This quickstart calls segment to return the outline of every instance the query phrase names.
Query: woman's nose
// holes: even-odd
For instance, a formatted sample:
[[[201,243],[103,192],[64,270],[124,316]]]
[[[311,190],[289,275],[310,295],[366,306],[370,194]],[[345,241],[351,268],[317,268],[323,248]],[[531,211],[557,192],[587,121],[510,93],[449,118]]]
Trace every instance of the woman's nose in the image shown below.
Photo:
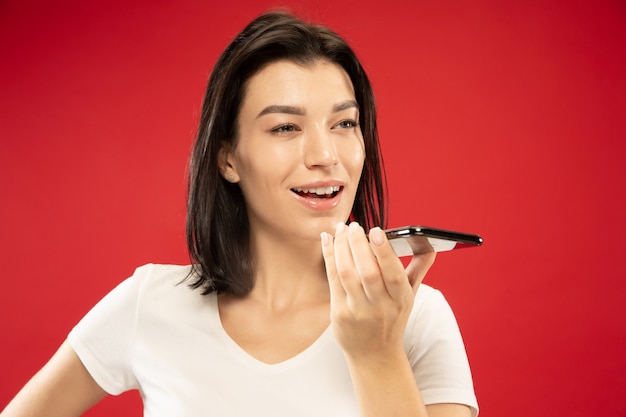
[[[339,162],[337,148],[331,133],[322,131],[311,131],[306,136],[304,146],[304,157],[305,165],[310,168],[318,166],[325,167],[335,165]]]

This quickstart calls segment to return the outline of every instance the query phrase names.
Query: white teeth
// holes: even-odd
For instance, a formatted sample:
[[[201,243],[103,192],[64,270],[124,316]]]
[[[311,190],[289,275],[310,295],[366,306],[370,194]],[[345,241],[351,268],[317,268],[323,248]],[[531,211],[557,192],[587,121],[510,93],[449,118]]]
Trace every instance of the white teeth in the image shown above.
[[[308,188],[294,188],[295,191],[302,193],[309,193],[319,195],[329,195],[339,191],[340,187],[338,186],[330,186],[328,187],[319,187],[307,189]]]

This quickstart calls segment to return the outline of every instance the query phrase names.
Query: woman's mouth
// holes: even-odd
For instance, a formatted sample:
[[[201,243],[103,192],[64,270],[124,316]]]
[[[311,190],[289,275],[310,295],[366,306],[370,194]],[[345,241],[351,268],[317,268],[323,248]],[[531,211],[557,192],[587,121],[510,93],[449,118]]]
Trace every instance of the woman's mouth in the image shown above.
[[[342,187],[340,186],[330,186],[328,187],[302,188],[293,188],[292,191],[298,195],[304,198],[329,199],[334,197],[338,194]]]

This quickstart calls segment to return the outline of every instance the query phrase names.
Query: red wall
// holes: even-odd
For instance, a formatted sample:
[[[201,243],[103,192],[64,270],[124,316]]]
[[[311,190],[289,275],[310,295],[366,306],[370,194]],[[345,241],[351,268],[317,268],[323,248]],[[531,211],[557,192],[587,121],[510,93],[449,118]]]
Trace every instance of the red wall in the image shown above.
[[[482,248],[442,254],[426,281],[443,290],[457,314],[466,342],[483,416],[626,416],[626,215],[626,8],[622,0],[572,1],[395,1],[333,1],[309,0],[301,4],[283,0],[299,13],[335,28],[353,44],[370,73],[379,102],[381,139],[388,169],[391,198],[391,226],[415,223],[482,233],[486,242]],[[54,2],[34,1],[2,1],[0,18],[0,270],[3,286],[0,296],[0,409],[50,356],[73,325],[102,295],[144,262],[187,263],[184,241],[185,167],[209,70],[223,47],[247,21],[273,4],[265,1],[223,2],[216,6],[200,0]],[[140,415],[136,393],[107,400],[87,415]]]

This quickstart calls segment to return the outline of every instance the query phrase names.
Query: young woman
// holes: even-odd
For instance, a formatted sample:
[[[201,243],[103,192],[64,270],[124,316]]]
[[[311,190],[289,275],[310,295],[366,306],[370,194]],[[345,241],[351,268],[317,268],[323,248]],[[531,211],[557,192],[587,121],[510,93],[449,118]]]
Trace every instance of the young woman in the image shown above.
[[[198,136],[191,160],[187,235],[194,266],[145,265],[97,304],[70,333],[67,340],[46,366],[26,385],[1,416],[78,416],[107,395],[139,388],[146,416],[448,416],[476,416],[477,407],[464,346],[454,316],[440,292],[420,283],[434,260],[433,253],[414,257],[406,271],[382,232],[385,209],[374,100],[369,81],[354,53],[338,35],[323,27],[309,25],[285,13],[268,13],[252,21],[224,51],[209,80]]]

